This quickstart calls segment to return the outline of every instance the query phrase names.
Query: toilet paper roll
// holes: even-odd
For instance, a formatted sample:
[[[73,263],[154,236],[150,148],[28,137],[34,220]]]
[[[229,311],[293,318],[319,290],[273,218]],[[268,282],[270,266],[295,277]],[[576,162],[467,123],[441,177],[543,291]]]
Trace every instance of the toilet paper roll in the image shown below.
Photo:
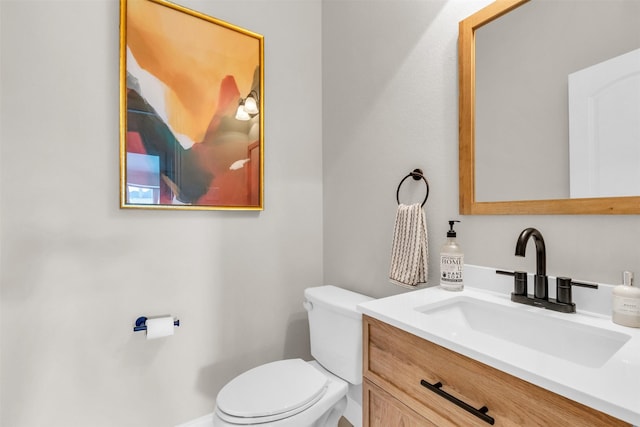
[[[147,326],[146,335],[146,339],[155,339],[172,335],[174,334],[174,320],[172,316],[161,316],[163,317],[150,318],[146,320],[146,328]]]

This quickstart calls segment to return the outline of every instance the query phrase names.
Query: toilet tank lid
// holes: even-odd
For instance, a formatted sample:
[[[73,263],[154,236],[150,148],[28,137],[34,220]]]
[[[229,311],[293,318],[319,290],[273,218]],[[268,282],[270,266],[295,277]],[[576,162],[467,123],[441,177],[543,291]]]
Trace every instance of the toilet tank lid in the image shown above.
[[[342,314],[354,317],[360,315],[356,305],[375,299],[370,297],[351,291],[331,285],[308,288],[304,291],[305,298],[313,304],[317,304],[327,309],[336,311]]]

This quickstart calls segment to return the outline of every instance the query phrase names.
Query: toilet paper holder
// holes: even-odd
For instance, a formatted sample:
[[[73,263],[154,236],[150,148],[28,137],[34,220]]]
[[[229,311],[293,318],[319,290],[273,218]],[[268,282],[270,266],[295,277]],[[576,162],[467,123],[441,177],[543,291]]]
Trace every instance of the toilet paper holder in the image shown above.
[[[147,330],[146,321],[147,321],[147,317],[141,316],[136,319],[135,326],[132,330],[136,332],[139,331],[143,331]],[[174,319],[174,326],[179,327],[180,325],[180,320],[178,319]]]

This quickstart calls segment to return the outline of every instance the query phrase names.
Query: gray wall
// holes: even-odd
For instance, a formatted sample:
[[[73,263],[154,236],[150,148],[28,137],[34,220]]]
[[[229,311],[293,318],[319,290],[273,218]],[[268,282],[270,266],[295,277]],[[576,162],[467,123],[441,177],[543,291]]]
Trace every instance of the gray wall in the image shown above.
[[[622,270],[633,270],[640,275],[640,221],[639,216],[459,216],[458,211],[458,135],[457,42],[458,22],[491,1],[323,1],[323,46],[324,254],[325,282],[343,284],[378,297],[405,291],[387,281],[396,202],[394,193],[399,182],[412,168],[421,167],[431,183],[431,193],[425,207],[429,235],[431,283],[437,284],[439,275],[438,254],[451,217],[463,220],[457,228],[466,263],[510,269],[536,270],[532,247],[525,259],[514,257],[515,242],[520,231],[529,226],[537,227],[544,235],[547,245],[548,274],[619,284]],[[425,193],[420,183],[405,183],[408,195],[401,200],[405,203],[420,201]]]
[[[233,376],[257,364],[286,357],[309,357],[306,315],[301,306],[303,288],[322,283],[321,10],[319,1],[180,1],[184,5],[263,34],[266,40],[265,207],[264,212],[191,212],[119,210],[118,193],[118,87],[119,3],[113,0],[63,1],[0,1],[1,47],[1,187],[0,204],[2,255],[0,262],[1,298],[1,425],[6,427],[131,426],[172,426],[211,412],[218,389]],[[183,323],[172,338],[146,342],[143,333],[132,333],[133,321],[140,315],[177,315]]]
[[[438,283],[439,248],[445,239],[448,219],[458,219],[458,152],[457,41],[458,22],[490,1],[345,1],[323,1],[323,58],[324,242],[325,282],[344,284],[375,296],[392,294],[402,290],[388,283],[390,252],[396,208],[396,189],[402,178],[416,167],[423,170],[430,183],[430,194],[425,207],[429,237],[429,280]],[[423,201],[426,186],[409,178],[401,187],[401,203]],[[466,241],[467,220],[459,226],[460,236]]]

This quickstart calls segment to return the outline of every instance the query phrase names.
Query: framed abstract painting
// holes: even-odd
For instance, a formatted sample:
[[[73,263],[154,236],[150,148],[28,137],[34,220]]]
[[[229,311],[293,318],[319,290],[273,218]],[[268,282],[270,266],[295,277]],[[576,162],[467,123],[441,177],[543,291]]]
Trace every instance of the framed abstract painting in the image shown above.
[[[264,37],[220,20],[163,0],[120,0],[120,204],[122,208],[226,210],[263,210],[264,187]]]

